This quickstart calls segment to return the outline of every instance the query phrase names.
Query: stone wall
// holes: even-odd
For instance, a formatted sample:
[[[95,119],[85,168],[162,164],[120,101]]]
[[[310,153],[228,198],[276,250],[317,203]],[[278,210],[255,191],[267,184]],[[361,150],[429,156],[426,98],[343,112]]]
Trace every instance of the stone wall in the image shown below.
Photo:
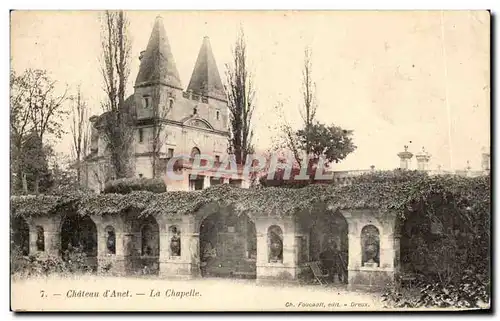
[[[92,216],[97,235],[97,263],[100,270],[119,275],[142,274],[147,273],[158,274],[163,278],[195,278],[201,276],[205,261],[201,259],[201,243],[207,237],[202,230],[202,223],[213,218],[218,227],[214,247],[218,256],[211,268],[209,276],[253,276],[259,280],[298,281],[301,271],[309,269],[307,262],[318,260],[318,254],[324,249],[325,238],[338,240],[341,251],[346,247],[348,254],[348,282],[350,288],[380,289],[394,282],[399,266],[399,233],[395,233],[396,218],[394,214],[368,210],[348,210],[334,213],[325,209],[325,212],[305,211],[289,217],[277,217],[262,215],[239,216],[230,208],[221,207],[216,203],[206,205],[193,214],[180,217],[162,216],[138,219],[132,212],[119,215]],[[38,229],[42,228],[45,246],[42,255],[60,255],[61,225],[64,213],[58,216],[46,217],[34,217],[28,220],[30,240],[30,255],[39,252],[37,248]],[[373,226],[378,232],[376,253],[368,249],[363,234],[366,226]],[[347,240],[342,240],[341,229],[342,224],[347,224]],[[143,238],[144,226],[150,224],[148,239]],[[281,243],[281,249],[274,248],[275,243]],[[256,228],[249,234],[249,225]],[[153,250],[145,252],[145,245]],[[114,242],[110,242],[111,234]]]

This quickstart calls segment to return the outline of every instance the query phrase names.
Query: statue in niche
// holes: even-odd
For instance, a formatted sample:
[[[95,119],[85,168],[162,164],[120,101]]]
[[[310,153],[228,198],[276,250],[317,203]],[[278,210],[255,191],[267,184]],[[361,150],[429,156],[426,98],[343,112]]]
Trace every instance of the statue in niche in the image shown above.
[[[44,232],[42,227],[37,227],[37,238],[36,242],[37,250],[40,251],[45,251]]]
[[[180,256],[181,252],[181,245],[180,232],[179,232],[177,227],[173,226],[174,227],[171,227],[172,236],[170,242],[171,256]]]
[[[108,253],[113,254],[115,254],[116,248],[115,246],[116,242],[115,234],[113,231],[109,230],[107,233],[107,240],[106,244],[108,252]]]
[[[283,260],[283,245],[282,234],[281,230],[278,226],[274,226],[269,229],[268,236],[269,238],[270,262],[282,262]]]
[[[372,225],[368,225],[363,228],[362,233],[363,258],[363,266],[379,266],[379,244],[380,242],[378,229]]]

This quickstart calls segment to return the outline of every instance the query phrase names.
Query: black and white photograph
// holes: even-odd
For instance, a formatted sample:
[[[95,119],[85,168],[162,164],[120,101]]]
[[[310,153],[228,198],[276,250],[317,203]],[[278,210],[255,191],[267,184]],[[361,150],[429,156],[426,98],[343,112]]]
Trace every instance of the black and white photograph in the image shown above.
[[[11,10],[10,15],[10,151],[10,310],[16,312],[64,311],[303,312],[489,311],[492,305],[491,98],[491,12],[484,10],[288,11],[118,10]]]

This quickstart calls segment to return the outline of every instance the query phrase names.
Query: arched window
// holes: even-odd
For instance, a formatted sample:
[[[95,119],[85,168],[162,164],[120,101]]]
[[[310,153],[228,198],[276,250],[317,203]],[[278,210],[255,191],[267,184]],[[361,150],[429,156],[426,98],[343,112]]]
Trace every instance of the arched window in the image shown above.
[[[172,256],[176,257],[181,256],[181,234],[180,229],[175,225],[173,225],[169,227],[170,241],[170,256]]]
[[[374,225],[368,225],[364,226],[361,232],[362,259],[362,266],[380,266],[380,235],[379,231]]]
[[[278,263],[283,263],[283,235],[282,230],[278,225],[273,225],[268,228],[268,234],[269,262]]]
[[[39,226],[36,226],[36,243],[37,251],[41,251],[41,252],[45,251],[45,246],[44,231],[43,227]]]
[[[116,237],[114,228],[112,226],[108,226],[105,228],[106,238],[106,249],[108,254],[116,254]]]
[[[201,153],[200,151],[197,147],[193,147],[191,151],[191,157],[194,158],[197,156],[195,155],[200,155]]]

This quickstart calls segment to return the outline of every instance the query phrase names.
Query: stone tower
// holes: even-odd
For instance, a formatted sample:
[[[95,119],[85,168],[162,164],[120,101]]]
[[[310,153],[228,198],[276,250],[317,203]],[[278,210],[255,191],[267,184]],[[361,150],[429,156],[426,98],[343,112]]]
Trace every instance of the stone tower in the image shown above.
[[[123,107],[130,111],[134,116],[133,162],[133,175],[141,178],[165,177],[168,190],[189,190],[205,188],[222,182],[215,174],[217,167],[208,168],[200,175],[193,175],[192,162],[193,155],[200,154],[211,157],[216,164],[227,158],[229,132],[228,127],[229,112],[226,95],[208,37],[204,36],[187,89],[184,92],[162,18],[156,17],[145,51],[141,51],[139,56],[140,64],[134,87],[134,93],[126,99]],[[107,181],[101,173],[107,166],[104,162],[106,150],[106,141],[98,125],[105,114],[93,117],[92,154],[87,158],[89,179],[88,186],[96,190],[102,189],[102,182]],[[171,179],[167,174],[169,161],[180,158],[184,159],[174,171],[180,174]],[[233,184],[243,184],[243,177],[238,177],[231,180],[226,178],[222,181]],[[156,144],[158,138],[162,141]]]
[[[134,87],[134,101],[136,108],[138,119],[142,119],[151,117],[157,105],[173,107],[175,101],[182,93],[182,86],[179,75],[161,17],[156,17],[154,25],[146,49],[140,53],[140,65]]]

